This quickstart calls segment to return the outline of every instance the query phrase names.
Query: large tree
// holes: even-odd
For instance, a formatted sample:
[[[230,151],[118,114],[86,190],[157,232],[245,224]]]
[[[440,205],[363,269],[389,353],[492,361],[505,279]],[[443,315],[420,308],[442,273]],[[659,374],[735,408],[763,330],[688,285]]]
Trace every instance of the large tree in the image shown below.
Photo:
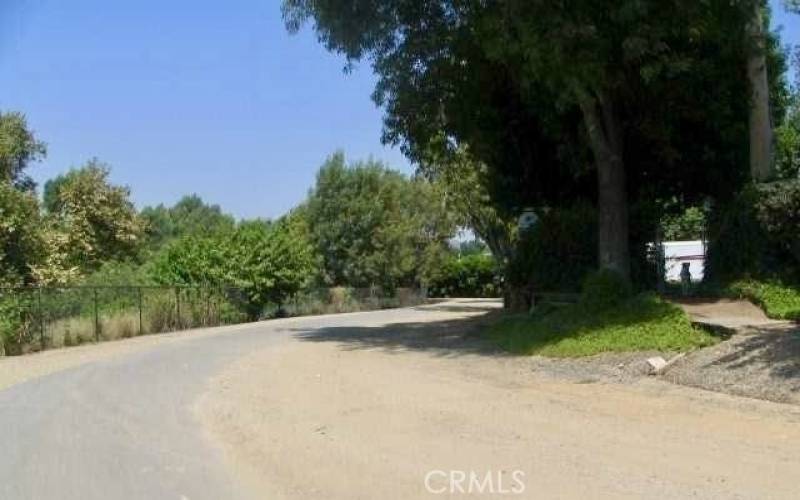
[[[413,284],[419,277],[427,259],[435,257],[436,249],[442,247],[453,233],[454,225],[442,203],[428,183],[421,180],[410,179],[378,162],[370,161],[346,165],[343,153],[336,153],[328,159],[317,174],[317,180],[303,209],[308,221],[312,240],[323,260],[323,281],[328,285],[360,287],[379,286],[389,289]]]
[[[41,262],[45,252],[45,245],[41,229],[41,222],[38,203],[34,195],[17,189],[9,183],[0,181],[0,286],[11,285],[30,284],[34,279],[34,267]]]
[[[145,207],[141,212],[141,216],[147,223],[148,228],[147,233],[149,244],[154,247],[158,247],[174,239],[192,235],[199,236],[206,235],[210,233],[231,232],[235,226],[235,221],[234,217],[223,212],[219,205],[209,204],[203,201],[201,197],[195,194],[182,197],[173,207],[167,207],[162,204],[152,207]]]
[[[19,284],[26,284],[35,280],[35,266],[40,264],[46,253],[38,202],[34,193],[35,184],[26,171],[31,162],[40,160],[46,153],[45,145],[35,137],[28,125],[25,116],[16,112],[0,113],[0,285]]]
[[[769,90],[769,77],[767,63],[767,40],[768,28],[765,24],[763,12],[765,2],[754,2],[752,9],[752,16],[747,28],[747,33],[751,41],[749,53],[747,60],[747,71],[750,84],[751,96],[749,119],[749,140],[751,177],[756,181],[766,181],[772,176],[773,154],[773,134],[769,103],[770,99]]]
[[[748,44],[745,28],[752,16],[754,1],[628,1],[623,2],[518,0],[500,2],[395,0],[376,3],[366,0],[284,1],[288,27],[296,29],[310,17],[321,40],[330,49],[343,53],[352,62],[369,57],[379,78],[374,98],[386,108],[386,140],[400,143],[411,156],[427,147],[432,137],[444,131],[451,145],[465,144],[495,172],[519,172],[515,179],[499,182],[511,187],[515,181],[527,191],[520,198],[544,203],[586,195],[586,160],[592,165],[599,218],[598,252],[600,265],[626,275],[629,271],[629,207],[631,200],[664,197],[683,187],[694,197],[709,191],[730,191],[742,177],[737,157],[741,154],[742,133],[746,133],[748,91],[744,69]],[[689,138],[709,141],[707,145],[691,145]],[[720,117],[711,117],[715,105],[722,111]],[[702,133],[691,137],[681,128]],[[714,102],[718,95],[726,97],[724,104]],[[697,165],[711,163],[706,172]]]
[[[64,254],[58,260],[71,268],[76,268],[83,272],[91,271],[99,267],[102,262],[110,260],[122,260],[136,256],[142,244],[145,226],[130,199],[130,190],[126,187],[111,184],[108,178],[110,170],[108,166],[96,160],[90,160],[86,165],[50,180],[45,186],[48,209],[47,216],[52,242],[52,253]]]
[[[777,177],[785,179],[800,179],[800,46],[797,46],[793,55],[793,60],[796,71],[795,80],[796,84],[789,95],[785,115],[776,128],[776,156],[775,160]]]
[[[492,201],[488,186],[489,181],[487,167],[472,156],[467,148],[463,146],[447,154],[441,154],[441,148],[433,147],[424,157],[421,164],[421,169],[432,182],[447,206],[458,219],[459,224],[472,230],[488,248],[498,262],[505,262],[511,258],[514,238],[516,221],[504,215]]]

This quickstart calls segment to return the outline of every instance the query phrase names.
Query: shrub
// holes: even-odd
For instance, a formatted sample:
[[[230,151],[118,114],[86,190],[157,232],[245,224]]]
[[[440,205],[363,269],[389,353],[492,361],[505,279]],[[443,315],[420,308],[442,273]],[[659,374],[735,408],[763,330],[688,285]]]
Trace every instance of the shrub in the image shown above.
[[[591,310],[601,310],[616,306],[632,295],[632,289],[630,283],[624,278],[616,272],[606,269],[602,269],[589,274],[584,281],[581,294],[581,303]]]
[[[37,341],[37,332],[34,324],[36,317],[30,294],[22,294],[15,298],[11,295],[3,295],[0,299],[0,355],[12,355],[21,354],[29,350],[32,345]]]
[[[453,255],[445,261],[443,266],[432,276],[428,286],[428,295],[434,297],[498,297],[502,284],[502,276],[495,260],[491,255],[479,253],[462,256]]]
[[[742,280],[732,283],[726,290],[728,295],[749,300],[760,306],[770,318],[789,320],[800,320],[800,289],[788,286],[778,281],[762,282],[751,280]]]
[[[790,282],[800,282],[800,179],[751,186],[729,203],[717,210],[710,224],[710,237],[707,264],[707,278],[720,283],[730,282],[742,278],[780,279]]]

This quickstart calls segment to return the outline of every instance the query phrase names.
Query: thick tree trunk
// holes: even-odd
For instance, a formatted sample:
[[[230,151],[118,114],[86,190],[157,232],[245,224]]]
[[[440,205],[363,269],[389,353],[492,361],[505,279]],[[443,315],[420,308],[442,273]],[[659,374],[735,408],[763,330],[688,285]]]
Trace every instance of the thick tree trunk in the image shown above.
[[[616,113],[612,102],[602,96],[597,98],[585,95],[579,101],[596,164],[598,184],[598,258],[600,268],[615,271],[625,278],[630,280],[630,267],[628,211],[625,170],[622,155],[622,136]]]
[[[769,92],[765,50],[765,36],[763,32],[763,23],[760,2],[755,2],[753,16],[748,30],[752,43],[747,63],[748,75],[751,91],[751,104],[749,118],[750,169],[752,179],[757,182],[769,180],[772,175],[772,151],[773,141],[769,105]]]

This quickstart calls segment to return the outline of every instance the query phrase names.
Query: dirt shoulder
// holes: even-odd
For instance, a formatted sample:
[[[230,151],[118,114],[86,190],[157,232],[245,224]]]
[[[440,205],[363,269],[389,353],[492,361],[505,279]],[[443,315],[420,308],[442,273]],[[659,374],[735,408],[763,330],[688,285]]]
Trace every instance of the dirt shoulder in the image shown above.
[[[212,381],[195,409],[211,440],[220,445],[231,468],[263,498],[422,498],[438,496],[426,491],[425,478],[430,471],[493,473],[495,489],[500,475],[508,488],[513,471],[523,471],[526,498],[640,498],[657,493],[660,498],[796,498],[796,472],[800,464],[800,408],[713,393],[632,376],[623,384],[610,384],[597,377],[560,378],[538,360],[510,357],[476,347],[456,334],[468,324],[443,323],[442,314],[433,323],[415,322],[413,327],[398,325],[297,332],[295,339],[278,347],[253,353],[232,365]],[[448,486],[441,475],[434,475],[428,485],[437,491]],[[459,319],[457,310],[449,318]]]

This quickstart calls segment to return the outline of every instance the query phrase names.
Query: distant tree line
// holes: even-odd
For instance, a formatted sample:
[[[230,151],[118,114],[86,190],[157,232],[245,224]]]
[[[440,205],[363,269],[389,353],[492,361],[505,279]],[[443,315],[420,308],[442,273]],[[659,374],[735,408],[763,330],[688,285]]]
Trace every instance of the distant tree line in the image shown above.
[[[100,285],[195,285],[236,288],[245,294],[246,314],[255,319],[270,305],[280,305],[300,291],[312,287],[374,288],[388,294],[398,287],[424,287],[440,290],[433,281],[450,279],[442,275],[448,261],[459,258],[453,236],[467,220],[456,212],[443,185],[417,176],[408,177],[374,160],[346,164],[343,152],[335,153],[324,162],[306,200],[285,215],[275,219],[237,220],[217,205],[206,204],[197,194],[185,196],[172,206],[158,205],[135,209],[129,188],[110,182],[111,167],[96,159],[45,182],[40,194],[28,174],[30,165],[46,156],[46,147],[29,129],[24,116],[18,113],[0,114],[2,144],[0,192],[0,264],[0,284],[7,286],[29,285],[66,286],[79,284]]]

